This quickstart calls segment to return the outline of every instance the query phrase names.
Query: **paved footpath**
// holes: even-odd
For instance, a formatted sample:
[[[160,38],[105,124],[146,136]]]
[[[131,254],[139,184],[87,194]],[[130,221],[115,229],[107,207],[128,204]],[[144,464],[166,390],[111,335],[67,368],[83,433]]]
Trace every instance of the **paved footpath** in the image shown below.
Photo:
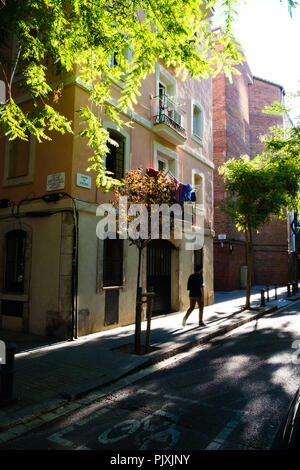
[[[251,304],[252,310],[242,311],[245,300],[245,290],[215,294],[215,304],[204,308],[205,327],[198,327],[198,310],[194,310],[183,329],[182,322],[184,312],[179,312],[152,319],[150,341],[153,351],[143,355],[132,354],[135,324],[81,337],[77,340],[44,344],[46,339],[27,335],[16,334],[12,336],[10,332],[0,331],[0,338],[6,342],[12,341],[18,345],[18,351],[15,358],[14,395],[19,399],[14,403],[0,407],[0,443],[3,443],[57,417],[81,406],[89,401],[123,386],[130,380],[138,380],[145,371],[151,372],[160,362],[203,343],[216,336],[221,335],[247,322],[252,321],[276,309],[289,305],[291,301],[299,299],[300,295],[287,300],[286,287],[278,288],[278,299],[274,300],[274,291],[270,291],[270,301],[266,303],[266,307],[260,307],[260,286],[252,288]],[[145,341],[146,322],[143,322],[142,342]]]

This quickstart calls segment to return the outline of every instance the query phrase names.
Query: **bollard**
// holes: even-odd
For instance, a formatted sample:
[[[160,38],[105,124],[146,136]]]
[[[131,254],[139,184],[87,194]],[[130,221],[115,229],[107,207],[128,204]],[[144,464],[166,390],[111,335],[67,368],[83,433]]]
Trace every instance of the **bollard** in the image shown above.
[[[146,342],[145,347],[146,353],[149,353],[150,351],[150,332],[151,324],[152,310],[153,300],[155,293],[154,294],[154,290],[151,286],[150,291],[147,295],[147,323],[146,338]]]
[[[276,301],[278,297],[277,294],[277,285],[275,285],[274,289],[275,287],[275,299]]]
[[[269,302],[270,301],[269,296],[269,286],[266,287],[267,297],[267,302]]]
[[[265,295],[265,291],[263,288],[261,291],[261,305],[259,306],[264,307],[265,307],[265,298],[264,293]]]
[[[0,366],[0,406],[6,405],[12,403],[18,399],[13,395],[13,389],[14,371],[14,365],[15,353],[18,347],[14,344],[8,344],[6,348],[6,363]]]
[[[292,282],[292,296],[295,296],[296,294],[296,283],[294,282]]]
[[[288,283],[287,286],[287,297],[291,297],[290,283]]]

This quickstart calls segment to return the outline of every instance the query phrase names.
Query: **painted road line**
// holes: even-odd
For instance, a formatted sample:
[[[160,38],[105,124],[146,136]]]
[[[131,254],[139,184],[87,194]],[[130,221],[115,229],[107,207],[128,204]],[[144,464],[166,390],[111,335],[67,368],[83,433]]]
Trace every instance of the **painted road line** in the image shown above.
[[[233,420],[229,422],[206,448],[205,450],[215,450],[220,449],[220,448],[224,443],[227,438],[236,427],[238,426],[239,422],[238,420]]]

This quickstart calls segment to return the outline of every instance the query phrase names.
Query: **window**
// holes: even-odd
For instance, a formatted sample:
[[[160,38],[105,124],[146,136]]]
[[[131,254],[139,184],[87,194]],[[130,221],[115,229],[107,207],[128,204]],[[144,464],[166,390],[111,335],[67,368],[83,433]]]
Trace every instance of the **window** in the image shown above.
[[[157,170],[161,171],[165,169],[170,171],[174,177],[177,177],[177,156],[176,152],[172,151],[168,148],[162,145],[157,142],[154,142],[154,166]]]
[[[119,52],[114,52],[111,56],[110,54],[110,59],[108,64],[109,68],[118,67],[122,68],[121,69],[121,73],[120,80],[115,80],[115,83],[122,87],[123,87],[122,80],[124,80],[127,71],[130,63],[131,63],[132,59],[132,51],[129,47],[125,47],[121,56]]]
[[[198,204],[202,204],[204,203],[203,198],[203,179],[201,175],[197,174],[195,174],[194,177],[194,188],[196,193],[197,201]]]
[[[30,141],[25,141],[17,138],[15,140],[8,142],[8,171],[7,178],[15,178],[25,176],[28,174],[29,168],[30,146]]]
[[[205,203],[205,197],[204,193],[205,179],[204,174],[198,169],[193,169],[192,172],[192,186],[196,194],[196,204],[195,209],[196,213],[201,214],[202,214],[205,209],[204,205]]]
[[[117,179],[121,179],[124,177],[125,165],[125,138],[120,134],[113,129],[109,129],[110,137],[118,143],[117,147],[109,143],[107,145],[110,151],[106,157],[106,169],[114,174],[112,176]]]
[[[164,159],[163,159],[160,157],[158,157],[158,169],[159,171],[168,170],[168,162]]]
[[[204,132],[204,126],[203,111],[201,106],[195,103],[193,103],[192,108],[192,137],[200,143],[202,143],[203,136]]]
[[[119,66],[120,65],[120,61],[117,58],[117,53],[114,53],[114,54],[110,56],[110,62],[109,66],[110,68],[115,66]]]
[[[194,269],[196,269],[196,265],[197,266],[201,265],[199,266],[203,267],[203,248],[196,250],[194,250]]]
[[[103,287],[122,286],[123,284],[123,240],[115,239],[104,239],[103,258]]]
[[[3,187],[32,183],[34,181],[35,163],[35,152],[36,138],[33,136],[29,136],[27,141],[18,138],[12,141],[6,140],[5,162],[4,167],[4,172]]]
[[[6,244],[6,259],[5,268],[4,287],[6,291],[13,292],[17,292],[21,293],[24,292],[25,259],[26,237],[26,232],[22,230],[12,230],[6,234],[5,242]]]

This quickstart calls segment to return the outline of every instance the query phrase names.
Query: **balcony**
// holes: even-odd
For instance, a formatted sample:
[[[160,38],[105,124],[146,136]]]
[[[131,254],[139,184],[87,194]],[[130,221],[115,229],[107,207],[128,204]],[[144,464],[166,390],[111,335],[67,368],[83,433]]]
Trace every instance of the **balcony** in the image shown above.
[[[178,107],[170,98],[165,95],[154,97],[152,101],[152,108],[153,130],[161,137],[175,145],[181,145],[185,142],[187,137],[184,125],[184,118],[183,111],[179,112]]]

